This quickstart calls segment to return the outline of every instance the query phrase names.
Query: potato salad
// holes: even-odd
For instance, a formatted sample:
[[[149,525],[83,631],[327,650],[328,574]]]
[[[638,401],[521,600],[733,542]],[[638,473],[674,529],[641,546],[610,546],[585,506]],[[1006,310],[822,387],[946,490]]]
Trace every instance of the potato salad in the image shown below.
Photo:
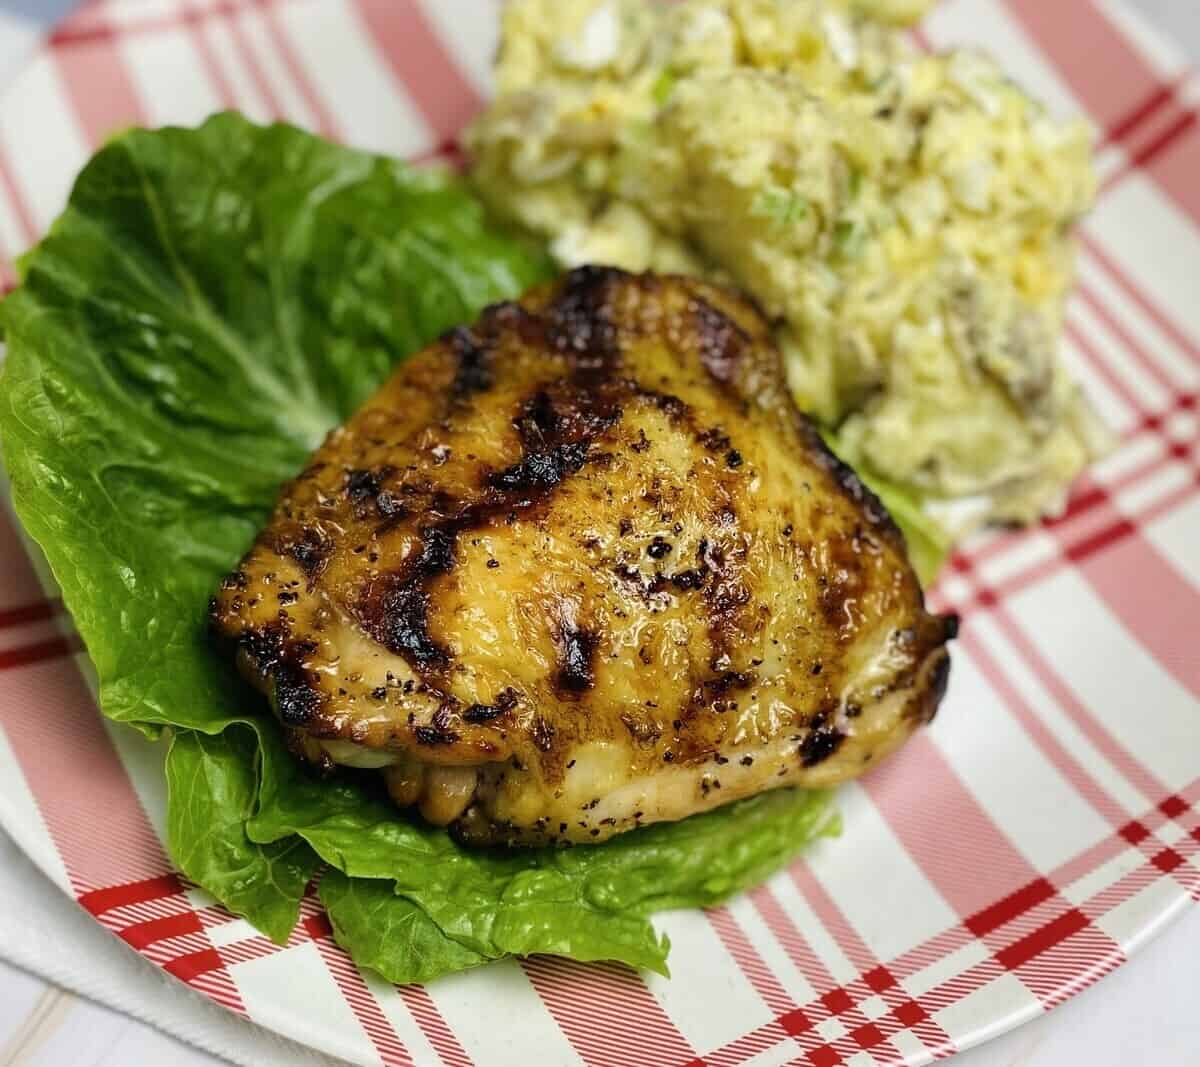
[[[1073,274],[1072,224],[1089,208],[1094,191],[1089,131],[1081,121],[1058,122],[983,55],[964,51],[922,55],[910,46],[901,27],[923,14],[924,0],[691,0],[669,5],[637,0],[516,0],[506,8],[493,103],[468,132],[475,181],[493,210],[544,239],[564,267],[588,263],[688,273],[738,285],[753,297],[774,324],[797,403],[820,422],[846,461],[903,491],[952,535],[982,522],[1029,522],[1060,508],[1071,480],[1105,446],[1105,432],[1057,357],[1063,309]]]

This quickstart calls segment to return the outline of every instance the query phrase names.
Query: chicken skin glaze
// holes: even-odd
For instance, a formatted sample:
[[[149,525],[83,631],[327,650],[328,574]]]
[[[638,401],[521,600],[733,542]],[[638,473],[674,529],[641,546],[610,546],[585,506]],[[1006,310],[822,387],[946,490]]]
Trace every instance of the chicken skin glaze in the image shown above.
[[[272,519],[212,603],[212,626],[248,678],[267,695],[295,753],[316,764],[380,769],[392,798],[471,844],[592,843],[640,825],[677,819],[779,786],[823,786],[854,777],[878,763],[933,716],[946,687],[955,619],[928,614],[900,533],[876,498],[830,453],[790,399],[768,324],[744,298],[690,279],[582,267],[516,301],[497,305],[405,362],[371,400],[320,446],[307,469],[284,488]]]

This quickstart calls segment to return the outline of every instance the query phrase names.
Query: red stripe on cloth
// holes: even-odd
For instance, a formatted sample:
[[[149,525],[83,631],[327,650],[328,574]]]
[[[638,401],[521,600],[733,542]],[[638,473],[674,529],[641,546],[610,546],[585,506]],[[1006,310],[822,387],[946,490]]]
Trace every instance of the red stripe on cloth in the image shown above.
[[[602,962],[585,965],[559,957],[535,956],[521,961],[522,968],[568,1041],[589,1067],[642,1067],[646,1064],[684,1064],[694,1059],[694,1050],[637,973],[621,965]]]
[[[418,0],[356,0],[356,5],[372,37],[387,61],[394,75],[417,106],[439,142],[446,142],[456,137],[465,125],[482,107],[484,102],[471,83],[463,74],[456,60],[425,16]]]
[[[121,939],[139,951],[159,941],[202,932],[203,926],[199,917],[195,912],[189,909],[185,912],[136,924],[125,928],[118,933]]]
[[[282,106],[253,46],[242,25],[237,8],[225,11],[227,26],[244,67],[269,113],[276,121],[285,118]]]
[[[50,53],[54,58],[71,104],[87,142],[93,147],[97,147],[116,130],[126,126],[145,124],[146,116],[119,49],[117,35],[98,33],[86,40],[70,40],[69,25],[50,37]]]
[[[190,983],[196,978],[211,971],[223,969],[225,965],[219,952],[213,947],[196,952],[187,954],[162,963],[163,969],[186,983]]]
[[[1086,359],[1088,363],[1120,401],[1128,413],[1136,418],[1143,409],[1132,388],[1102,354],[1087,335],[1071,318],[1066,317],[1063,324],[1064,333]]]
[[[1099,751],[1148,799],[1165,796],[1171,792],[1150,769],[1146,767],[1090,712],[1050,665],[1039,650],[1007,611],[1002,609],[995,612],[994,618],[1001,630],[1060,708],[1076,725]]]
[[[796,1007],[796,1002],[751,943],[726,906],[711,909],[707,914],[711,924],[729,955],[763,1002],[775,1013],[779,1015]]]
[[[975,936],[981,938],[1028,912],[1038,905],[1052,898],[1056,892],[1054,885],[1044,878],[1037,878],[1032,882],[994,904],[967,918],[964,924]]]
[[[1200,183],[1196,180],[1200,170],[1200,129],[1195,111],[1183,116],[1151,146],[1140,154],[1143,158],[1135,160],[1192,220],[1200,225]]]
[[[1074,291],[1087,305],[1089,309],[1115,339],[1119,341],[1124,351],[1132,355],[1144,371],[1160,385],[1173,392],[1177,387],[1166,370],[1150,352],[1117,317],[1106,303],[1088,286],[1082,280],[1077,278]]]
[[[55,616],[61,609],[61,601],[56,598],[52,600],[43,600],[17,607],[0,610],[0,629],[18,626],[47,620]]]
[[[271,0],[255,0],[260,11],[269,38],[276,51],[277,56],[314,119],[317,132],[330,140],[341,140],[339,124],[320,96],[291,43]]]
[[[235,91],[218,60],[214,51],[202,28],[206,12],[198,11],[187,0],[179,0],[182,24],[188,28],[190,39],[200,59],[205,75],[211,84],[223,108],[236,108],[240,104]]]
[[[1153,92],[1123,118],[1108,128],[1101,143],[1106,144],[1119,143],[1150,118],[1164,106],[1175,99],[1175,93],[1185,79],[1176,78],[1171,83],[1157,87]]]
[[[1082,799],[1115,828],[1128,821],[1128,812],[1099,784],[1091,773],[1069,752],[1013,683],[1011,678],[968,624],[960,634],[963,649],[969,654],[974,664],[1004,703],[1009,712],[1023,728],[1030,739]],[[1024,891],[1035,895],[1037,882],[1028,885]]]
[[[116,908],[129,906],[176,895],[183,892],[183,885],[174,873],[134,882],[85,892],[77,898],[80,905],[97,917]]]
[[[383,1064],[389,1067],[414,1067],[412,1057],[355,965],[341,948],[330,939],[322,938],[315,941],[321,957],[351,1010],[378,1053]]]
[[[6,511],[0,508],[0,608],[22,610],[31,604],[45,601],[45,594],[31,566],[15,526],[9,519]]]
[[[1108,129],[1121,126],[1128,118],[1129,100],[1151,98],[1162,87],[1161,80],[1127,38],[1116,29],[1092,0],[1006,0],[1006,5],[1050,61],[1098,125]]]
[[[1118,544],[1083,561],[1080,568],[1090,584],[1111,610],[1163,668],[1196,696],[1200,698],[1200,590],[1139,531],[1137,536],[1128,537]]]
[[[1089,925],[1089,920],[1083,912],[1077,909],[1071,909],[1040,928],[996,953],[997,960],[1009,970],[1015,970]]]
[[[302,921],[303,928],[312,940],[319,940],[332,937],[333,931],[332,925],[327,913],[323,911],[306,917]]]
[[[831,934],[841,951],[860,973],[859,979],[850,985],[856,1000],[869,995],[880,995],[889,1007],[895,1007],[909,997],[849,921],[820,881],[804,863],[791,867],[790,873],[793,881],[827,932]],[[910,1030],[931,1050],[954,1049],[955,1043],[936,1021],[929,1020],[914,1025]],[[865,1016],[857,1010],[845,1018],[848,1025],[861,1026],[866,1022]],[[821,990],[837,985],[827,971],[827,981],[819,985],[806,975],[814,989]],[[893,1046],[887,1044],[884,1051],[890,1056]]]
[[[46,640],[10,649],[0,650],[0,671],[25,667],[49,660],[61,659],[81,649],[79,642],[75,638],[55,637]]]
[[[446,1067],[471,1067],[473,1062],[461,1045],[441,1014],[425,987],[418,985],[405,985],[396,988],[410,1013]]]
[[[77,896],[88,910],[99,916],[113,909],[180,892],[180,884],[142,807],[141,802],[102,723],[96,703],[73,662],[43,662],[12,671],[0,693],[0,723]],[[212,994],[237,1011],[245,1011],[239,994],[217,959],[220,971],[209,978]],[[15,576],[17,585],[37,584],[28,560],[22,552],[3,562],[4,577]],[[63,772],[63,767],[86,768],[86,782]],[[0,512],[0,541],[14,537]]]
[[[1075,230],[1076,238],[1097,263],[1141,310],[1160,331],[1164,334],[1185,354],[1200,364],[1200,346],[1193,337],[1173,320],[1104,248],[1096,238],[1092,237],[1083,226]]]
[[[906,746],[901,758],[887,762],[860,780],[863,787],[906,850],[932,884],[962,919],[975,915],[1009,894],[1014,886],[1023,886],[1040,877],[964,785],[927,734],[919,733]]]

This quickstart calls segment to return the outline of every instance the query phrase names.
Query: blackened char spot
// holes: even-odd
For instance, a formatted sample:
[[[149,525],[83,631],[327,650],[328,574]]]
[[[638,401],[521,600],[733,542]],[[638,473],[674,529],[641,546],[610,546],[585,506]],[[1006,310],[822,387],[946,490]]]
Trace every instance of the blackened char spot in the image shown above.
[[[802,765],[807,769],[822,762],[835,753],[845,739],[846,735],[829,723],[829,713],[823,711],[814,718],[810,731],[801,743],[800,750]]]
[[[456,374],[452,386],[452,395],[456,398],[462,400],[490,389],[493,383],[490,351],[470,328],[459,326],[444,335],[443,340],[457,360]]]
[[[503,492],[513,492],[520,493],[552,489],[569,475],[578,472],[586,462],[590,445],[587,441],[555,446],[547,451],[530,453],[518,463],[503,470],[491,473],[487,479],[488,486]]]
[[[242,632],[237,638],[237,647],[242,651],[258,670],[269,674],[284,658],[285,636],[278,626],[271,626],[260,629],[252,629]]]
[[[388,490],[382,490],[378,495],[375,502],[378,515],[382,519],[394,523],[407,516],[409,513],[396,494]]]
[[[717,694],[723,694],[736,689],[746,689],[753,685],[756,680],[755,675],[747,672],[725,671],[717,677],[704,683],[705,688]]]
[[[300,727],[308,725],[317,713],[321,703],[321,696],[310,683],[304,671],[295,664],[283,662],[277,665],[274,671],[274,693],[277,712],[282,722],[287,726]]]
[[[700,361],[713,379],[723,385],[733,383],[738,362],[750,341],[745,331],[726,315],[701,298],[694,298],[689,306],[697,339]]]
[[[584,693],[596,683],[592,660],[599,638],[588,630],[572,626],[564,626],[559,635],[557,687],[569,693]]]
[[[630,276],[613,268],[583,266],[568,273],[546,314],[548,324],[547,337],[552,346],[569,357],[576,377],[582,380],[601,380],[612,375],[620,359],[617,330],[612,318],[610,301],[615,281]]]
[[[673,574],[670,580],[675,587],[682,591],[698,589],[704,585],[704,571],[700,569],[689,569]]]
[[[547,391],[539,388],[522,406],[518,415],[514,421],[514,425],[526,449],[536,449],[543,446],[557,433],[561,426],[561,420]]]
[[[504,494],[521,494],[544,493],[581,469],[588,460],[591,443],[602,433],[618,421],[622,414],[615,386],[589,387],[577,384],[560,383],[553,387],[554,397],[545,389],[539,389],[523,403],[513,422],[524,447],[523,459],[507,468],[489,474],[486,479],[487,486]]]
[[[377,472],[361,469],[355,469],[348,473],[346,483],[346,494],[351,500],[356,502],[368,498],[374,498],[380,491],[380,480]]]
[[[662,392],[628,380],[626,384],[634,395],[647,401],[666,416],[673,423],[681,423],[692,417],[692,411],[685,401],[675,395]]]
[[[318,527],[304,527],[298,537],[287,539],[283,545],[278,546],[283,554],[291,556],[310,579],[316,576],[322,568],[332,549],[332,544]]]
[[[370,512],[373,503],[377,513],[384,519],[397,519],[401,517],[404,510],[395,494],[388,490],[382,488],[384,481],[395,473],[393,467],[385,466],[377,470],[355,469],[348,472],[346,480],[345,490],[357,518],[365,519]]]
[[[487,722],[500,716],[515,707],[518,701],[516,692],[511,688],[506,688],[497,697],[494,703],[490,705],[475,703],[466,708],[462,717],[467,723],[478,724]]]
[[[506,301],[487,306],[480,315],[479,330],[488,341],[492,341],[505,333],[515,333],[522,343],[530,347],[540,347],[546,344],[545,325],[541,319],[514,301]]]
[[[459,738],[458,734],[449,729],[441,728],[435,725],[420,725],[413,728],[413,732],[419,744],[430,746],[442,745],[455,743]]]

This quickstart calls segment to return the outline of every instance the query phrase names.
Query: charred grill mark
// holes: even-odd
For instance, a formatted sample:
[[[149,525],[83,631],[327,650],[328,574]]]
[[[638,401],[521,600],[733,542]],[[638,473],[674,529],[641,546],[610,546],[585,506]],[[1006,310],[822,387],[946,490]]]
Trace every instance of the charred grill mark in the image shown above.
[[[567,356],[571,363],[575,378],[580,381],[594,381],[610,377],[620,360],[618,332],[612,316],[611,299],[616,283],[629,275],[612,268],[584,266],[567,274],[555,298],[546,311],[548,341],[557,350]]]
[[[430,746],[454,744],[460,739],[460,735],[451,728],[452,712],[451,704],[442,704],[432,716],[429,724],[418,725],[413,728],[413,733],[419,744]],[[448,698],[454,703],[453,698]]]
[[[750,601],[751,595],[743,580],[743,567],[747,550],[741,545],[723,545],[707,540],[701,543],[698,553],[702,576],[707,579],[702,584],[709,617],[709,636],[714,658],[729,655],[738,642],[739,633],[738,613]],[[737,519],[731,509],[726,509],[718,515],[718,524],[726,528],[735,527]]]
[[[836,752],[847,736],[830,723],[831,713],[827,710],[819,713],[813,718],[810,730],[801,743],[799,749],[802,765],[806,768],[810,768],[824,761]]]
[[[518,702],[517,693],[510,687],[503,690],[497,697],[494,703],[490,705],[475,703],[465,709],[462,716],[465,721],[472,724],[479,724],[488,722],[502,715],[516,706]]]
[[[282,539],[276,547],[278,554],[292,557],[300,566],[311,583],[323,568],[333,547],[330,541],[318,527],[304,527],[298,537]]]
[[[754,685],[758,678],[751,672],[739,672],[730,670],[724,672],[717,677],[704,683],[704,688],[715,694],[725,694],[732,690],[747,689]]]
[[[410,564],[399,572],[383,576],[369,583],[366,593],[359,605],[359,619],[373,638],[394,653],[403,656],[416,670],[445,665],[449,660],[449,653],[429,635],[428,614],[430,601],[429,584],[439,575],[447,573],[453,567],[457,530],[451,525],[433,525],[420,530],[421,546]]]
[[[526,493],[553,489],[569,475],[579,472],[587,461],[591,442],[578,442],[556,446],[546,451],[531,453],[518,463],[488,476],[487,483],[490,487],[506,493]]]
[[[698,354],[701,363],[713,379],[722,385],[729,385],[734,381],[737,365],[751,340],[742,328],[726,315],[701,298],[695,297],[689,303],[689,311],[698,346]]]
[[[356,469],[348,472],[345,490],[347,497],[355,504],[368,499],[374,499],[380,491],[380,473],[368,470]]]
[[[663,393],[634,383],[631,388],[635,394],[647,400],[673,423],[677,424],[689,420],[692,416],[692,410],[685,401],[675,395]]]
[[[420,725],[413,728],[414,736],[419,744],[427,746],[435,746],[453,744],[459,740],[459,735],[450,729],[441,729],[432,725]]]
[[[599,641],[598,636],[591,631],[568,624],[562,627],[558,636],[558,670],[555,682],[557,688],[565,693],[580,694],[592,688],[595,683],[593,657]]]
[[[494,382],[490,350],[470,328],[460,326],[455,328],[442,338],[457,362],[456,372],[451,389],[451,394],[454,399],[462,401],[491,388]]]
[[[303,670],[293,663],[283,662],[276,665],[273,672],[275,705],[280,719],[286,726],[301,727],[309,725],[318,713],[322,702],[320,694],[311,683]]]
[[[527,348],[543,348],[547,342],[545,324],[542,319],[532,313],[515,301],[506,301],[487,306],[480,315],[479,329],[489,343],[506,333],[513,332]]]
[[[396,473],[394,468],[385,465],[377,470],[353,469],[347,473],[345,491],[356,519],[365,520],[373,511],[382,519],[394,523],[409,514],[396,493],[383,487],[384,482]]]
[[[270,673],[284,659],[286,637],[282,628],[278,626],[270,626],[259,629],[248,629],[239,634],[236,641],[237,649],[244,654],[257,670],[265,674]],[[219,634],[220,619],[214,614],[211,620],[212,629]]]
[[[578,472],[588,461],[592,442],[621,419],[622,410],[618,401],[620,387],[607,387],[598,383],[592,388],[556,383],[553,397],[548,389],[538,389],[523,405],[514,422],[524,448],[524,455],[518,463],[487,476],[487,486],[504,494],[544,493],[554,488],[566,478]]]
[[[854,470],[831,451],[809,418],[793,407],[792,411],[802,438],[808,446],[814,463],[826,471],[837,488],[851,501],[855,504],[870,524],[881,532],[894,546],[904,550],[904,539],[902,533],[881,501],[861,480]]]
[[[455,565],[457,539],[463,531],[484,525],[495,517],[527,509],[545,498],[567,478],[583,468],[594,440],[622,417],[616,390],[604,387],[589,388],[557,384],[555,397],[540,389],[524,402],[514,422],[523,445],[523,456],[515,465],[483,475],[484,496],[471,504],[436,498],[430,501],[430,512],[442,517],[419,530],[420,550],[399,571],[371,580],[358,604],[359,621],[374,639],[421,671],[443,668],[450,662],[450,652],[434,640],[429,631],[430,588],[437,577],[450,573]]]
[[[546,389],[538,389],[533,396],[522,405],[521,411],[514,423],[525,449],[534,449],[545,446],[547,440],[553,437],[561,427],[561,420]]]

